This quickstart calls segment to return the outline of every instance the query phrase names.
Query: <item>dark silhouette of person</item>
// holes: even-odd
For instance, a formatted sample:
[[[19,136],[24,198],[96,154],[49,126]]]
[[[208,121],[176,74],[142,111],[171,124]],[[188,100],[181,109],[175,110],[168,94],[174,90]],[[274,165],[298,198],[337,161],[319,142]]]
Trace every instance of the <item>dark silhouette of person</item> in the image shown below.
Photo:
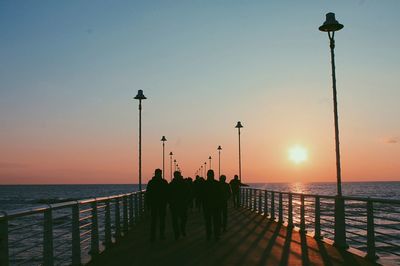
[[[203,186],[205,181],[204,178],[197,175],[194,182],[193,183],[193,188],[195,207],[196,209],[201,211],[202,209],[202,192]]]
[[[235,208],[238,208],[240,204],[240,187],[243,186],[248,186],[248,185],[241,183],[241,182],[238,177],[238,175],[236,175],[235,174],[234,179],[231,180],[229,184],[230,184],[231,189],[233,198],[233,204]]]
[[[184,179],[187,185],[188,193],[188,208],[191,212],[193,209],[194,205],[193,201],[194,201],[193,181],[194,180],[190,177],[188,177]]]
[[[231,196],[231,189],[229,184],[227,183],[226,182],[226,177],[225,175],[221,175],[219,179],[220,187],[221,185],[222,195],[222,202],[221,211],[222,231],[225,232],[227,227],[227,214],[228,204],[228,200]]]
[[[186,182],[179,171],[175,171],[173,180],[169,183],[169,204],[172,218],[172,222],[175,239],[178,240],[182,234],[182,236],[186,236],[187,211],[189,195],[188,186]]]
[[[206,234],[207,240],[210,240],[213,232],[215,240],[219,240],[220,236],[221,216],[221,208],[223,199],[222,190],[219,182],[214,179],[214,171],[210,169],[207,173],[207,179],[204,184],[204,188],[202,192],[203,194],[203,205],[204,215],[206,227]]]
[[[160,228],[160,239],[165,239],[165,224],[166,208],[168,197],[168,182],[162,178],[162,169],[156,169],[154,177],[148,183],[145,196],[146,196],[146,200],[147,206],[150,210],[151,214],[151,235],[150,239],[152,242],[155,241],[156,235],[156,228],[157,222],[159,222]]]

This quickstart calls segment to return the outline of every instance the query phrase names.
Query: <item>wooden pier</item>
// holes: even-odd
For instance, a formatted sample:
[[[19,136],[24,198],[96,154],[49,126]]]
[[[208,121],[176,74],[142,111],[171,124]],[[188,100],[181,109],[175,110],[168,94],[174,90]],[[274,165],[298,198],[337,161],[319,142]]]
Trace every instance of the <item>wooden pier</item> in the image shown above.
[[[187,236],[174,241],[170,218],[167,214],[166,233],[166,239],[150,242],[150,222],[147,216],[113,247],[105,251],[88,264],[92,266],[99,265],[193,265],[237,265],[244,265],[248,266],[255,265],[378,265],[344,250],[337,249],[331,245],[284,226],[248,209],[229,209],[228,228],[227,232],[223,233],[219,241],[212,240],[206,241],[205,227],[202,214],[198,210],[189,211],[188,217]]]

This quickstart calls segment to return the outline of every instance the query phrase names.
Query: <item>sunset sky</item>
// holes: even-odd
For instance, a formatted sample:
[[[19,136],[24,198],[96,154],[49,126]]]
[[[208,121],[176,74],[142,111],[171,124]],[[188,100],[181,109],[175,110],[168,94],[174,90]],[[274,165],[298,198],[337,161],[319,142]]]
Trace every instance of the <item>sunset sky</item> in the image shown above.
[[[141,88],[148,99],[143,102],[143,174],[145,183],[156,169],[162,167],[162,153],[161,136],[166,135],[166,155],[172,150],[185,176],[193,176],[197,169],[212,156],[213,168],[217,169],[218,145],[222,145],[221,170],[230,179],[238,170],[238,148],[237,121],[242,121],[242,174],[244,182],[293,182],[336,181],[331,71],[328,35],[318,30],[328,12],[334,12],[344,29],[336,33],[336,66],[343,181],[400,181],[400,37],[398,33],[400,1],[176,1],[0,1],[0,184],[69,183],[137,183],[138,169],[138,101],[132,99]],[[291,159],[291,150],[297,146],[306,151],[307,159],[299,161]],[[169,157],[166,156],[166,176],[169,181]]]

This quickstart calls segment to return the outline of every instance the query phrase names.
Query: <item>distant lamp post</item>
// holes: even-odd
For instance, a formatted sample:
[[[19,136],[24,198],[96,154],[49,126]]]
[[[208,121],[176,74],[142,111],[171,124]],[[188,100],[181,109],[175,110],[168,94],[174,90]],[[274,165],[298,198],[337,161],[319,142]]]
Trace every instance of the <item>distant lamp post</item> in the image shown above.
[[[341,182],[341,169],[340,156],[339,133],[337,101],[336,79],[335,68],[335,64],[334,53],[335,43],[334,38],[335,32],[341,30],[344,26],[337,21],[334,13],[326,13],[326,21],[319,28],[320,31],[328,33],[330,44],[331,59],[332,77],[333,96],[334,114],[335,138],[336,163],[337,181],[337,196],[335,200],[335,229],[334,244],[339,247],[345,248],[347,247],[346,240],[345,226],[344,205],[344,201],[342,197]]]
[[[177,166],[176,159],[174,159],[174,171],[178,170],[177,169]]]
[[[208,159],[209,159],[209,169],[212,169],[212,158],[210,155]]]
[[[238,129],[238,133],[239,147],[239,179],[241,182],[241,137],[240,139],[241,134],[240,131],[242,127],[243,129],[243,126],[240,121],[238,121],[236,126],[234,127]]]
[[[218,163],[219,161],[218,174],[220,178],[221,174],[221,172],[220,174],[221,168],[221,157],[220,159],[221,155],[221,150],[222,150],[221,146],[218,146],[217,151],[218,149],[218,159],[219,157]]]
[[[204,162],[204,167],[205,177],[207,177],[207,164],[208,163]]]
[[[162,141],[163,155],[162,153],[163,167],[163,179],[165,179],[165,141],[166,141],[168,140],[164,137],[166,136],[162,136],[161,141]]]
[[[203,175],[204,171],[203,173],[203,165],[201,165],[201,170],[200,171],[202,175]],[[205,176],[202,177],[206,178],[205,177]]]
[[[173,153],[171,152],[169,153],[170,159],[170,180],[172,180],[172,159]]]
[[[139,191],[143,190],[142,189],[142,157],[141,150],[142,146],[141,131],[141,122],[142,104],[142,100],[148,99],[144,96],[143,91],[144,90],[138,90],[138,92],[134,99],[139,100]]]

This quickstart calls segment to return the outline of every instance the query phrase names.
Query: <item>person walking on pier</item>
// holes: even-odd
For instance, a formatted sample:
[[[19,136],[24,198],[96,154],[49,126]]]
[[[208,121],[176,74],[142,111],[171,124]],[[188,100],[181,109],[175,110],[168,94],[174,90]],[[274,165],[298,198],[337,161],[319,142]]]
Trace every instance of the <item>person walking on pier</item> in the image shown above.
[[[226,182],[226,177],[225,175],[221,175],[219,179],[219,181],[222,191],[222,198],[221,215],[222,227],[222,231],[225,232],[227,227],[227,214],[228,200],[231,196],[231,189],[229,184],[227,183]]]
[[[150,210],[151,214],[151,235],[150,239],[153,243],[155,241],[156,233],[156,228],[157,222],[159,222],[160,230],[160,239],[165,239],[165,222],[166,210],[168,191],[168,182],[162,178],[162,169],[156,169],[154,177],[150,180],[147,186],[146,195],[145,193],[147,205]]]
[[[214,179],[214,171],[210,169],[207,173],[207,180],[205,181],[203,193],[203,205],[204,213],[206,228],[206,234],[207,240],[210,240],[213,232],[215,240],[219,240],[220,236],[221,216],[221,210],[223,198],[221,186],[220,186],[219,182]]]
[[[235,174],[234,179],[231,180],[229,184],[230,184],[231,189],[233,198],[233,204],[235,208],[238,208],[240,203],[240,187],[243,186],[248,186],[248,185],[241,183],[241,182],[238,177],[238,175],[236,175]]]
[[[172,219],[173,230],[174,232],[175,240],[179,239],[181,235],[186,236],[187,211],[189,197],[189,193],[188,186],[186,182],[179,171],[175,171],[173,179],[169,185],[169,202]]]
[[[202,192],[203,186],[205,182],[204,178],[197,175],[194,182],[193,183],[193,190],[194,194],[195,208],[200,211],[202,210]]]

